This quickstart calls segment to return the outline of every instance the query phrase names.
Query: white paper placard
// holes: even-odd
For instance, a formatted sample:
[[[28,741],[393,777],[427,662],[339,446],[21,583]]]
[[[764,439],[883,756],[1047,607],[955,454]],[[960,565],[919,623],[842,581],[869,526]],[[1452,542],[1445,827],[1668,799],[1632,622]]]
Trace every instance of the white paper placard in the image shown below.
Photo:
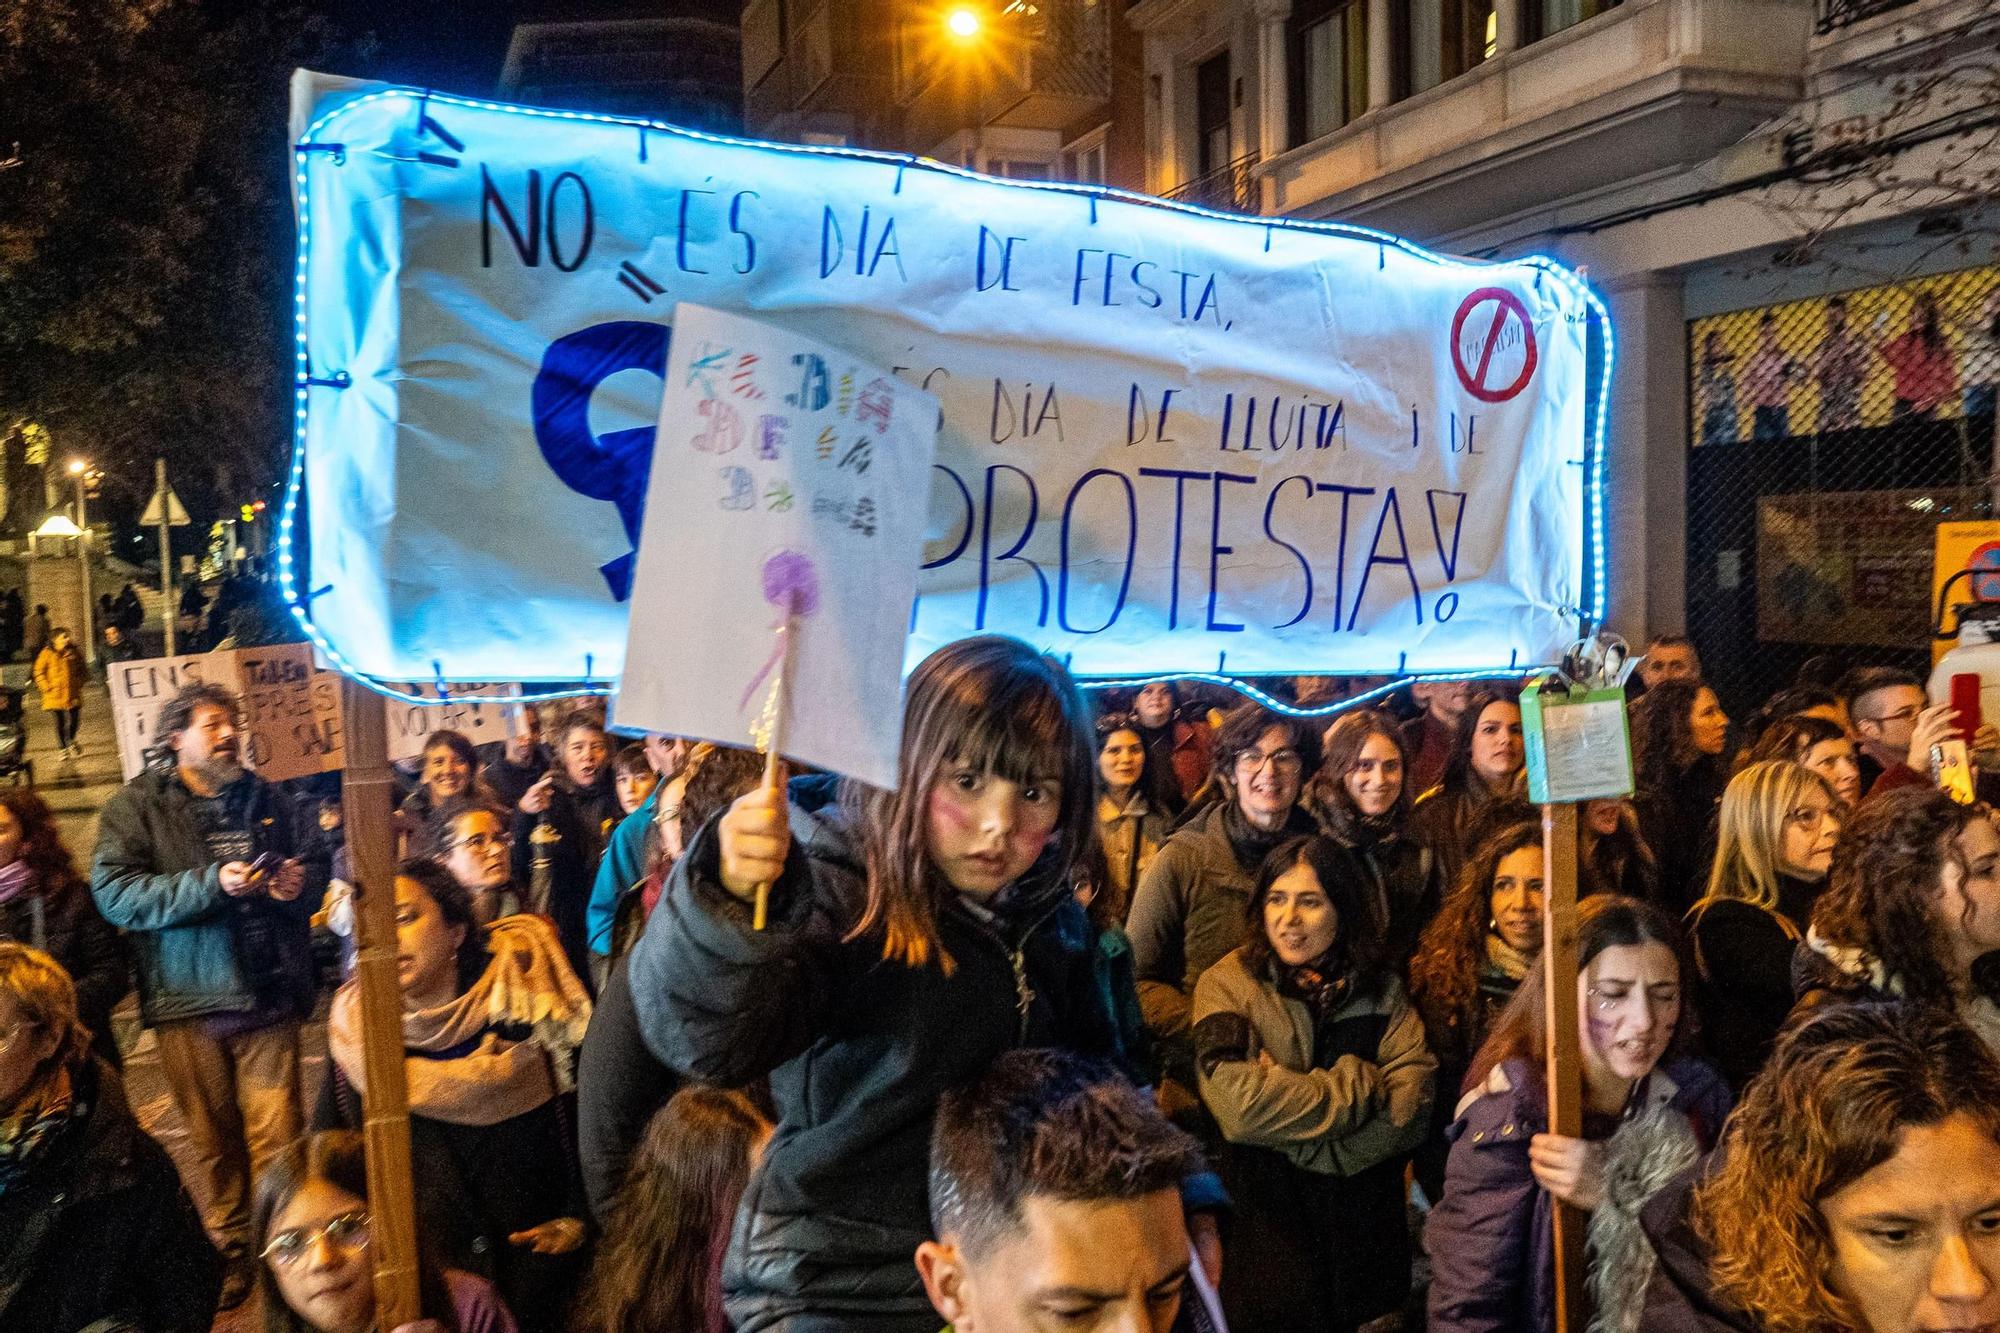
[[[633,586],[631,635],[616,712],[621,724],[741,746],[749,744],[779,672],[785,609],[794,590],[800,598],[784,754],[888,789],[896,786],[903,660],[923,541],[938,409],[936,398],[849,354],[769,323],[685,303],[678,310]],[[846,387],[821,399],[787,400],[781,384],[806,363],[822,367],[830,384]]]

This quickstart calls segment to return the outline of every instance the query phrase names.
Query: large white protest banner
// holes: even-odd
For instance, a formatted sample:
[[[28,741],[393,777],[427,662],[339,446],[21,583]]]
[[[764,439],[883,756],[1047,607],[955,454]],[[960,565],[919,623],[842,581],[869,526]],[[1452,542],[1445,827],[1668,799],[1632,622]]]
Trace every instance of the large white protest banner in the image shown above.
[[[748,313],[838,347],[935,394],[943,409],[908,661],[967,633],[1004,630],[1068,656],[1079,674],[1450,671],[1551,663],[1603,601],[1597,515],[1606,345],[1600,306],[1574,274],[1544,259],[1487,264],[1445,259],[1387,236],[1340,225],[1225,217],[1081,187],[993,181],[938,164],[841,149],[757,145],[627,121],[300,75],[293,98],[300,215],[300,457],[283,533],[309,537],[310,567],[291,570],[296,593],[331,655],[357,672],[398,680],[611,680],[623,665],[633,562],[677,301]],[[804,355],[780,368],[733,360],[689,363],[716,386],[709,425],[752,440],[796,412],[861,413],[861,389]]]
[[[156,731],[160,710],[184,685],[197,682],[218,684],[236,693],[241,707],[241,760],[266,780],[277,781],[340,769],[344,758],[338,676],[314,669],[310,645],[297,643],[109,664],[108,681],[123,774],[128,779],[138,774],[164,743]]]
[[[938,401],[880,368],[769,323],[684,304],[677,313],[632,596],[632,630],[616,707],[619,719],[651,730],[744,746],[776,715],[774,694],[789,650],[792,679],[782,752],[890,790],[898,784],[902,659],[925,527],[924,506],[936,432]],[[792,366],[808,361],[822,366],[832,382],[855,385],[855,410],[842,414],[831,397],[815,410],[800,405],[750,435],[730,427],[714,408],[727,402],[721,382],[696,372],[703,362],[749,366],[748,386],[770,396]]]

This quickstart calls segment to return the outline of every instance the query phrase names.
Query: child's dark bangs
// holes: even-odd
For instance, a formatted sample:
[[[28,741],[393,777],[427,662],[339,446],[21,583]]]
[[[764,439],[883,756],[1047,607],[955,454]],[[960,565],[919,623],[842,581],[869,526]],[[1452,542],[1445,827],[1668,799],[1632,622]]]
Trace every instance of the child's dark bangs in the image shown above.
[[[1060,701],[1044,689],[1022,688],[1006,692],[984,706],[968,710],[961,718],[965,729],[951,751],[962,764],[1018,784],[1050,779],[1070,780],[1074,777],[1067,772],[1068,730]]]

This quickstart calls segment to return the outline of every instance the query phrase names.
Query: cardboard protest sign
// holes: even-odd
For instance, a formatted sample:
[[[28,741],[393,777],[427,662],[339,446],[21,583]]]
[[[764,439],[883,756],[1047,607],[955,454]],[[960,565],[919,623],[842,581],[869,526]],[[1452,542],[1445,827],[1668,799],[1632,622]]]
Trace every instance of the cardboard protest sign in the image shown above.
[[[778,632],[790,623],[793,678],[782,748],[786,755],[890,789],[897,784],[903,656],[924,533],[924,504],[936,433],[937,400],[844,352],[774,325],[696,306],[679,308],[632,596],[633,632],[616,707],[622,723],[744,747],[771,718],[786,647]],[[729,385],[747,383],[761,401],[775,404],[792,368],[808,361],[854,392],[753,414],[737,412]],[[734,380],[717,367],[750,366],[749,376]]]
[[[1603,601],[1601,408],[1609,360],[1601,306],[1572,272],[1540,257],[1492,264],[1448,259],[1366,229],[1280,218],[1234,218],[1090,187],[992,180],[930,161],[844,149],[757,145],[632,121],[300,75],[294,89],[299,205],[300,466],[281,536],[309,492],[310,570],[280,562],[314,631],[345,667],[383,679],[611,680],[619,671],[668,359],[684,352],[673,311],[690,303],[755,315],[838,347],[938,397],[943,417],[928,488],[926,542],[906,666],[940,644],[980,631],[1010,632],[1065,656],[1080,676],[1209,669],[1241,674],[1496,670],[1552,663]],[[770,419],[860,407],[861,382],[804,353],[775,366],[740,353],[709,365],[712,438],[754,452]]]
[[[473,703],[454,698],[438,699],[434,692],[421,692],[421,687],[408,687],[413,702],[406,704],[390,701],[387,711],[388,733],[388,758],[393,762],[419,758],[429,734],[441,730],[457,731],[477,747],[508,738],[510,705],[502,703]],[[519,693],[518,684],[477,683],[455,687],[454,693],[486,698]]]
[[[156,732],[159,711],[186,683],[215,682],[237,693],[242,709],[242,761],[266,780],[278,781],[338,770],[344,762],[338,676],[314,669],[311,647],[303,643],[112,663],[108,668],[110,693],[123,773],[127,779],[137,775],[163,742]]]

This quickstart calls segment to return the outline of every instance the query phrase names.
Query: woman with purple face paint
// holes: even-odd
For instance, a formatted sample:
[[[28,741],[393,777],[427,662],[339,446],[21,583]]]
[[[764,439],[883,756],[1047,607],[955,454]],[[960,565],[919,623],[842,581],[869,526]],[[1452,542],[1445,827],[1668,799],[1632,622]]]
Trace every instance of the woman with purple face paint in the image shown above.
[[[1542,960],[1536,961],[1476,1057],[1452,1129],[1444,1198],[1430,1214],[1425,1241],[1434,1266],[1429,1311],[1432,1333],[1471,1333],[1552,1329],[1554,1306],[1553,1203],[1559,1199],[1589,1213],[1589,1283],[1601,1330],[1635,1329],[1653,1262],[1638,1225],[1638,1212],[1648,1198],[1712,1144],[1731,1103],[1727,1085],[1710,1066],[1685,1056],[1692,1023],[1682,1010],[1684,940],[1673,922],[1653,906],[1616,895],[1598,895],[1578,905],[1578,1010],[1583,1079],[1584,1133],[1579,1139],[1549,1133],[1544,1067],[1548,1040]]]

